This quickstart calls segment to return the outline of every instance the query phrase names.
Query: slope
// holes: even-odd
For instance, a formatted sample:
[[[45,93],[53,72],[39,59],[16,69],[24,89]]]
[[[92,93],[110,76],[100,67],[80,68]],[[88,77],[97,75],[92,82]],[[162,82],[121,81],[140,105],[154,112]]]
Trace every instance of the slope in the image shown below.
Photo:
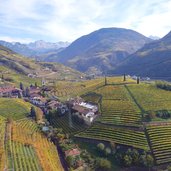
[[[65,79],[71,80],[72,79],[78,79],[82,76],[85,76],[79,72],[72,69],[61,64],[55,63],[37,62],[31,59],[26,58],[14,52],[3,46],[0,46],[0,73],[5,79],[6,80],[12,83],[17,83],[18,85],[20,81],[24,83],[29,84],[37,82],[41,82],[40,81],[42,77],[46,79],[52,80]],[[28,77],[29,74],[32,77]]]
[[[170,79],[171,72],[170,68],[171,64],[171,32],[168,33],[168,34],[161,39],[150,43],[145,45],[145,46],[132,55],[131,55],[114,70],[110,73],[115,73],[119,74],[123,73],[132,74],[143,76],[148,76],[153,78]]]
[[[59,49],[67,47],[70,44],[67,42],[60,42],[54,43],[46,42],[42,40],[40,40],[26,44],[21,43],[17,42],[8,42],[1,40],[0,41],[0,45],[4,46],[14,51],[15,52],[25,56],[35,58],[35,56],[37,56],[48,53],[50,51],[55,51]]]
[[[99,70],[100,73],[109,69],[110,69],[117,64],[127,57],[129,54],[133,53],[143,46],[146,43],[150,42],[152,40],[132,30],[120,28],[104,28],[99,30],[98,30],[91,33],[87,35],[81,37],[74,41],[72,44],[56,55],[54,54],[50,56],[51,61],[56,61],[61,63],[66,64],[71,67],[84,72],[89,71],[97,72],[97,74]],[[46,59],[48,60],[48,56]]]

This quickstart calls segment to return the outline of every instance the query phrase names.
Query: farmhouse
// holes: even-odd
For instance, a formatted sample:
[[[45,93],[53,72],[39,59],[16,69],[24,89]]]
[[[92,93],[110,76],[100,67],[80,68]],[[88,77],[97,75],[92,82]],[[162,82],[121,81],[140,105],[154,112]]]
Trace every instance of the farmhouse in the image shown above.
[[[0,87],[0,97],[6,97],[19,98],[17,97],[22,96],[22,90],[11,86],[3,86],[5,87]]]
[[[80,155],[80,152],[78,148],[73,148],[75,149],[72,149],[65,151],[65,157],[66,157],[70,156],[75,157]]]
[[[78,102],[78,103],[75,101],[72,106],[72,113],[74,113],[78,115],[78,117],[79,117],[83,119],[84,119],[85,123],[89,125],[92,123],[97,116],[98,112],[98,106],[93,104],[81,101]]]
[[[58,109],[56,108],[60,106],[60,102],[55,100],[50,100],[52,101],[47,102],[46,107],[47,105],[48,109]]]

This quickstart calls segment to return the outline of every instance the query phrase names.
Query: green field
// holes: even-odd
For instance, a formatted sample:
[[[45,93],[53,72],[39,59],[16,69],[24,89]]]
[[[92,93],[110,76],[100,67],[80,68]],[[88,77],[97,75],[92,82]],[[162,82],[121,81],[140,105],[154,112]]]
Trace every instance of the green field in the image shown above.
[[[131,91],[137,102],[138,102],[145,112],[150,111],[156,111],[164,109],[171,110],[171,92],[169,91],[164,90],[157,88],[156,87],[154,84],[141,84],[139,85],[128,85],[129,90]]]
[[[4,98],[0,98],[0,115],[3,116],[7,118],[11,118],[15,120],[18,120],[24,118],[29,115],[31,106],[33,106],[30,103],[26,102],[21,99]]]
[[[65,114],[64,116],[52,118],[50,121],[50,124],[54,127],[58,128],[62,128],[64,133],[70,134],[74,134],[81,131],[85,130],[88,127],[85,125],[83,125],[79,123],[72,121],[72,117],[70,121],[70,119],[68,114]]]
[[[144,132],[142,131],[133,130],[125,128],[120,128],[107,126],[102,124],[94,124],[94,125],[85,131],[80,133],[74,136],[78,137],[91,139],[107,141],[108,142],[114,142],[117,144],[118,144],[135,147],[136,148],[143,149],[148,151],[149,149],[146,137]]]

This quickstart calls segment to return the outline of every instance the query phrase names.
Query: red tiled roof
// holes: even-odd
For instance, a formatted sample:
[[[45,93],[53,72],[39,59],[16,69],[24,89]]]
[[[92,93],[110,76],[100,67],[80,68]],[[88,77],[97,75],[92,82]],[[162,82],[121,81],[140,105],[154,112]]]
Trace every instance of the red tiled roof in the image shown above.
[[[90,111],[82,106],[76,104],[76,105],[72,107],[72,109],[77,111],[82,114],[86,115],[86,114]]]
[[[73,149],[65,151],[65,154],[66,158],[68,156],[73,156],[80,155],[80,151],[76,148],[74,149]]]
[[[9,93],[15,91],[21,91],[21,90],[14,87],[0,87],[0,93]]]

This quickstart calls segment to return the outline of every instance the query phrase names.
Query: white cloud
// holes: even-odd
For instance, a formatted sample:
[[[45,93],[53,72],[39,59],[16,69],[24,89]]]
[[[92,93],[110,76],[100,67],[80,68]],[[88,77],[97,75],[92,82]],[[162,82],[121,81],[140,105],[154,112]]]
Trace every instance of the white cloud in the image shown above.
[[[2,36],[9,37],[13,39],[17,37],[25,37],[24,39],[28,40],[45,39],[51,41],[67,40],[72,41],[77,38],[81,36],[89,33],[97,29],[104,27],[121,27],[133,29],[147,36],[152,35],[163,36],[170,31],[171,26],[169,22],[171,15],[171,2],[168,0],[143,0],[133,0],[129,1],[125,0],[118,0],[114,1],[108,0],[49,0],[6,0],[4,1],[0,0],[0,32]]]
[[[35,41],[34,40],[30,38],[15,38],[14,36],[14,38],[6,36],[0,36],[0,40],[3,40],[9,42],[14,42],[27,43]]]

